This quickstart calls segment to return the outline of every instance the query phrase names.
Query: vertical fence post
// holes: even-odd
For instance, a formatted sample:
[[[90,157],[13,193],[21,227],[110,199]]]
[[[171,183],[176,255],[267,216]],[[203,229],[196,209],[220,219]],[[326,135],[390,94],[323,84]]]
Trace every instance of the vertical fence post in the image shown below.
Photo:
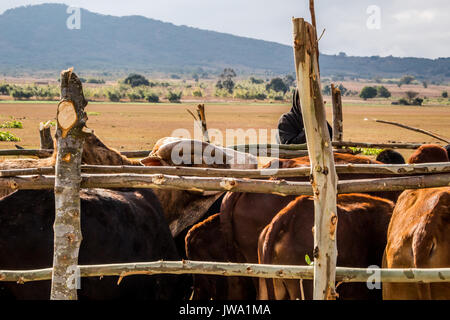
[[[317,52],[317,38],[315,28],[301,18],[293,18],[294,40],[294,53],[298,87],[302,109],[303,118],[311,166],[311,182],[314,193],[315,214],[314,237],[314,300],[333,299],[335,295],[335,273],[337,252],[336,245],[336,230],[337,226],[336,195],[337,177],[334,164],[331,141],[327,128],[325,111],[321,91]]]
[[[338,142],[342,142],[343,140],[343,115],[342,104],[341,93],[340,89],[335,87],[334,84],[331,84],[332,101],[333,113],[332,111],[333,121],[333,139],[331,140]]]
[[[39,126],[40,138],[40,148],[41,150],[46,149],[52,149],[54,148],[54,144],[53,139],[51,134],[51,130],[50,121],[49,121],[45,123],[41,122]]]
[[[54,247],[54,253],[51,292],[51,300],[77,300],[78,261],[79,248],[82,240],[80,214],[80,203],[81,161],[84,138],[83,129],[87,120],[84,110],[87,103],[84,97],[81,82],[77,76],[70,69],[61,72],[61,99],[57,111],[57,129],[56,133],[57,147],[57,156],[55,172],[55,185],[54,189],[55,197]]]
[[[208,135],[206,118],[205,109],[205,105],[203,104],[199,104],[197,107],[197,112],[199,119],[200,123],[201,122],[203,137],[203,141],[210,143],[209,135]]]

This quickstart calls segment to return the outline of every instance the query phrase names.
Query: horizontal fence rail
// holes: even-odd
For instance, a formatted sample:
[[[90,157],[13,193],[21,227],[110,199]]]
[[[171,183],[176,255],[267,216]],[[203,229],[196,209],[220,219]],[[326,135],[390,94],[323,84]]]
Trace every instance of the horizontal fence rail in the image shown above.
[[[96,175],[82,174],[81,188],[105,188],[109,189],[126,188],[146,188],[169,189],[185,190],[197,192],[210,191],[225,191],[259,193],[270,193],[284,196],[293,195],[312,195],[312,188],[310,182],[297,182],[281,180],[268,180],[225,178],[173,176],[160,174],[152,175],[124,174],[102,174]],[[394,191],[402,191],[408,189],[430,188],[446,186],[450,186],[450,173],[438,173],[440,174],[401,177],[351,180],[342,180],[338,182],[337,189],[338,193],[373,192]],[[54,177],[50,176],[38,175],[40,176],[24,176],[0,178],[0,188],[19,189],[29,190],[54,189]]]
[[[162,174],[182,176],[217,177],[252,178],[267,178],[276,177],[283,178],[309,176],[311,171],[309,166],[295,168],[279,169],[222,169],[208,168],[168,166],[155,166],[151,167],[139,166],[106,166],[84,165],[81,167],[82,173],[97,174],[124,174],[128,173],[139,174]],[[384,164],[341,164],[335,166],[337,173],[344,174],[366,174],[389,175],[413,175],[439,173],[450,173],[450,162],[442,163],[418,164],[409,164],[405,165],[401,164],[388,165]],[[0,170],[0,177],[11,177],[27,175],[54,175],[55,171],[53,167],[44,167],[40,168],[15,169],[7,170]]]
[[[238,150],[264,150],[270,154],[274,149],[274,153],[278,153],[289,156],[299,156],[307,155],[307,152],[299,152],[295,153],[294,151],[307,151],[306,144],[279,145],[277,144],[256,144],[254,145],[240,145],[230,146],[227,148]],[[402,149],[418,149],[422,144],[418,143],[367,143],[363,142],[341,141],[342,142],[334,141],[332,143],[333,147],[339,148],[348,147],[373,148],[383,148]],[[42,158],[49,157],[54,151],[50,149],[5,149],[0,151],[0,156],[34,156]],[[137,150],[133,151],[122,151],[121,154],[130,158],[140,158],[147,157],[151,152],[151,150]]]
[[[119,276],[119,283],[125,277],[135,275],[178,274],[195,274],[225,276],[240,276],[262,278],[289,279],[304,279],[311,280],[314,276],[313,266],[287,265],[272,265],[192,261],[164,261],[84,266],[79,266],[79,277],[88,277]],[[450,268],[428,269],[393,269],[336,267],[336,282],[363,282],[370,281],[406,283],[419,282],[423,283],[442,282],[450,282]],[[0,270],[0,281],[23,283],[34,281],[42,281],[51,279],[52,268],[38,270],[20,271],[14,271]]]

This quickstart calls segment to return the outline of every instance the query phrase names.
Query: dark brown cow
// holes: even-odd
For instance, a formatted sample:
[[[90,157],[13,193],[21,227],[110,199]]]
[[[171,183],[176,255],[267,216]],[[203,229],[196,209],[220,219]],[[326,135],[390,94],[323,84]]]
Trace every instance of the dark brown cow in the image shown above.
[[[223,200],[220,213],[220,230],[214,230],[215,239],[226,245],[219,252],[210,255],[205,253],[202,248],[196,247],[196,243],[191,242],[190,238],[186,236],[186,246],[191,253],[198,252],[196,258],[205,261],[224,261],[258,263],[257,251],[258,245],[258,237],[265,226],[272,220],[275,215],[292,201],[296,199],[296,196],[280,196],[271,194],[237,193],[228,192]],[[223,293],[219,296],[232,300],[239,299],[256,299],[257,280],[240,277],[231,284],[218,284],[214,287],[231,288],[227,293]],[[267,164],[265,168],[288,168],[306,166],[310,164],[308,156],[295,159],[280,159],[274,160]],[[371,160],[367,157],[336,153],[334,161],[338,164],[353,163],[366,164],[381,163]],[[197,227],[203,234],[207,235],[209,227],[200,223]],[[340,176],[341,179],[350,179],[356,176],[349,174]],[[308,177],[302,177],[291,179],[298,181],[307,181]],[[208,288],[198,288],[198,291],[203,293],[208,292]],[[218,282],[226,282],[226,279],[215,277]],[[218,298],[212,292],[209,298]],[[359,179],[367,176],[358,174]],[[214,277],[208,277],[211,282]],[[396,198],[397,194],[392,197]]]
[[[83,237],[79,255],[79,265],[143,262],[162,260],[179,260],[180,256],[177,251],[159,202],[151,189],[115,190],[91,189],[81,191],[81,225]],[[21,190],[0,199],[0,270],[31,270],[51,267],[53,259],[53,225],[55,214],[54,190]],[[82,278],[81,283],[81,290],[78,291],[79,299],[109,299],[181,299],[190,287],[185,288],[184,277],[170,276],[143,276],[126,277],[118,287],[117,277],[93,278]],[[31,299],[48,300],[50,296],[50,281],[39,281],[22,284],[0,282],[0,299]]]
[[[388,231],[387,244],[383,261],[383,268],[435,268],[450,267],[450,187],[410,190],[404,191],[397,201]],[[450,283],[434,283],[430,284],[422,283],[407,284],[403,283],[384,283],[383,288],[383,298],[387,300],[398,299],[450,299]],[[448,161],[448,156],[446,150],[436,145],[426,145],[418,149],[409,159],[408,163],[441,162]]]
[[[367,268],[372,265],[380,265],[386,243],[386,236],[387,228],[394,205],[391,201],[362,194],[338,195],[337,202],[338,225],[337,232],[338,266]],[[300,196],[279,212],[261,233],[258,245],[259,263],[283,265],[305,265],[305,255],[313,256],[314,242],[312,230],[314,223],[314,201],[312,196]],[[301,288],[298,280],[268,279],[259,279],[259,299],[291,300],[302,299]],[[368,289],[365,283],[356,283],[352,284],[341,284],[338,288],[337,292],[340,299],[367,299],[381,296],[381,292]],[[303,283],[304,299],[312,299],[312,281],[306,279]]]

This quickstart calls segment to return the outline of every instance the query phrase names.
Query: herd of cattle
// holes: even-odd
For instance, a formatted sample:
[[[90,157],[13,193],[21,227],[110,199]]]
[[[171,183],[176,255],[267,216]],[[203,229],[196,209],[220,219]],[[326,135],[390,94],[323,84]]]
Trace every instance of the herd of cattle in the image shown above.
[[[313,256],[314,201],[312,196],[283,196],[272,194],[208,192],[153,189],[81,190],[82,230],[83,237],[79,258],[80,265],[140,262],[162,260],[176,261],[183,260],[298,265],[306,265],[305,255]],[[364,268],[375,264],[384,268],[427,268],[450,267],[450,187],[365,194],[342,194],[337,197],[338,228],[337,233],[338,256],[337,265]],[[116,277],[82,278],[79,299],[207,299],[225,300],[248,299],[312,299],[312,281],[269,279],[196,275],[140,275],[126,278],[118,285]],[[25,270],[47,268],[52,265],[53,250],[54,195],[52,190],[0,190],[3,196],[0,200],[0,270]],[[365,283],[345,283],[337,286],[338,299],[450,299],[450,283],[414,284],[384,283],[382,290],[369,290]],[[82,163],[94,165],[128,165],[141,166],[174,165],[170,158],[172,148],[183,142],[166,138],[159,141],[148,158],[139,161],[128,159],[104,144],[92,133],[85,141]],[[50,294],[50,280],[20,284],[0,281],[0,299],[48,299]],[[408,159],[409,163],[449,162],[449,150],[436,145],[423,145]],[[0,170],[31,167],[51,166],[55,164],[56,153],[48,159],[13,159],[0,162]],[[289,160],[279,159],[270,161],[265,167],[293,168],[310,165],[308,156]],[[336,164],[353,163],[377,164],[381,162],[357,155],[335,153]],[[386,163],[399,163],[398,153],[386,151],[378,159]],[[377,175],[343,174],[338,177],[342,180],[370,178]],[[234,167],[228,164],[213,165],[208,161],[194,166]],[[245,168],[255,168],[256,163],[249,154]],[[297,177],[288,180],[307,181],[308,177]],[[212,153],[230,155],[218,148]],[[217,148],[203,143],[202,148]]]

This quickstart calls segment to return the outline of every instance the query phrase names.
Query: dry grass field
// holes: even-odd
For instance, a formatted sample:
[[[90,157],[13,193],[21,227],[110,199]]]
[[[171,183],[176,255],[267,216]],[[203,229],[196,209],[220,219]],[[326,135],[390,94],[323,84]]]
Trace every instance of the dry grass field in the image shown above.
[[[187,108],[194,110],[195,104],[100,104],[90,103],[86,110],[89,115],[88,125],[109,145],[120,150],[149,150],[159,138],[170,135],[175,129],[184,128],[193,133],[194,124],[191,116],[186,112]],[[430,143],[437,142],[433,138],[393,126],[376,123],[369,120],[373,118],[400,122],[404,124],[432,131],[446,137],[450,137],[450,107],[440,106],[413,107],[409,106],[374,105],[344,103],[344,140],[363,142],[385,142],[392,141]],[[289,104],[249,103],[211,104],[206,105],[208,127],[218,129],[225,133],[225,129],[275,129],[280,115],[290,109]],[[57,103],[0,103],[0,124],[13,118],[23,122],[23,129],[0,129],[0,131],[9,131],[22,139],[20,142],[0,142],[0,149],[15,149],[14,145],[18,144],[26,148],[39,148],[38,122],[55,119]],[[327,118],[331,123],[331,109],[329,101],[327,107]],[[233,141],[227,141],[226,144],[233,144]],[[406,150],[404,154],[409,155]]]

